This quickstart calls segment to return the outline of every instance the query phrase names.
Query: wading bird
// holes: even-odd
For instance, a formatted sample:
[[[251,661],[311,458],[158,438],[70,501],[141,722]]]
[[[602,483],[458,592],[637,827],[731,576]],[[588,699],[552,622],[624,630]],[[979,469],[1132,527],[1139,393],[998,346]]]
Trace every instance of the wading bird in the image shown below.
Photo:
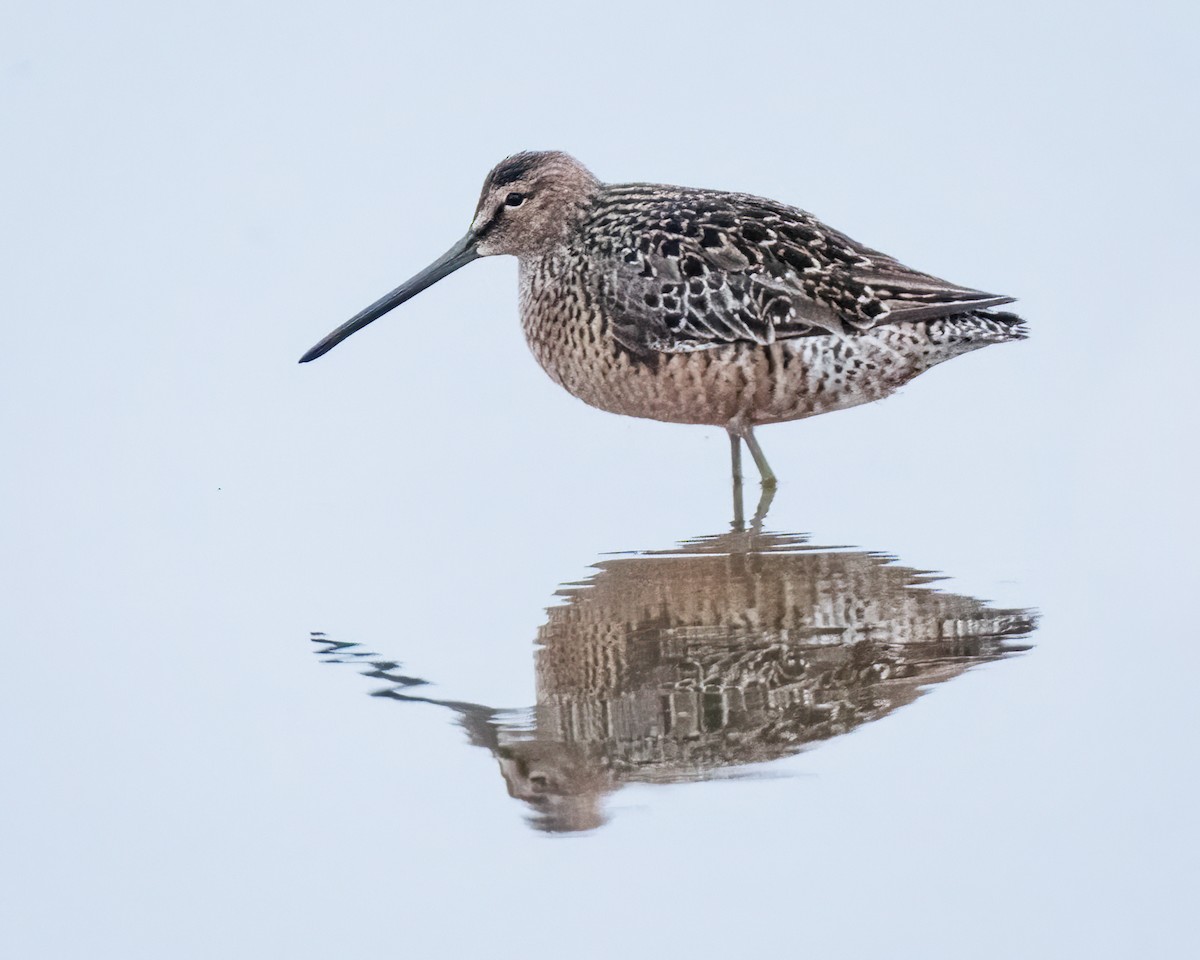
[[[670,422],[722,426],[730,436],[735,486],[741,479],[741,441],[745,441],[767,489],[777,481],[754,435],[755,426],[794,420],[883,398],[937,363],[990,344],[1024,338],[1021,318],[991,309],[1014,299],[960,286],[908,268],[887,255],[863,246],[799,209],[752,195],[660,185],[602,183],[574,158],[559,151],[519,153],[504,160],[488,174],[468,234],[431,265],[333,331],[300,359],[307,363],[458,268],[481,256],[509,254],[519,258],[521,323],[534,356],[552,379],[582,401],[609,412]]]

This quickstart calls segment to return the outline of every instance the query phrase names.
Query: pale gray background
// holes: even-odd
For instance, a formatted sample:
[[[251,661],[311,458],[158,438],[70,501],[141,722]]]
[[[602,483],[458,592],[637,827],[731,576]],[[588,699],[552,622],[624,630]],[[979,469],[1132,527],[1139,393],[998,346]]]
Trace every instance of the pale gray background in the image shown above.
[[[1194,949],[1196,666],[1196,35],[1194,4],[563,4],[17,3],[0,13],[1,237],[0,486],[5,667],[0,675],[0,952],[9,957],[787,956],[1012,957],[1183,955]],[[721,432],[623,420],[583,407],[544,378],[520,341],[512,260],[478,262],[308,367],[294,362],[321,335],[433,258],[465,230],[485,171],[508,152],[541,146],[569,149],[606,179],[658,180],[752,191],[795,203],[923,270],[1020,297],[1034,337],[948,363],[883,403],[761,433],[783,485],[769,526],[894,553],[910,566],[947,571],[951,589],[1043,611],[1033,653],[971,672],[891,717],[774,767],[783,779],[625,790],[613,799],[611,824],[590,836],[554,840],[531,832],[484,751],[469,748],[444,712],[369,699],[370,682],[312,658],[308,630],[362,642],[439,681],[440,694],[517,707],[533,701],[532,640],[556,589],[608,551],[658,547],[726,525],[726,442]]]

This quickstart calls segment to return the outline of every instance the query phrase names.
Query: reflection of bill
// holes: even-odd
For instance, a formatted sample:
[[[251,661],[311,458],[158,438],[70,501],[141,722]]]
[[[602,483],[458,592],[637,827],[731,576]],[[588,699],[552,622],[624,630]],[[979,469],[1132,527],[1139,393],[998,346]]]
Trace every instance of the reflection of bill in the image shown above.
[[[391,684],[375,695],[453,708],[475,744],[492,750],[511,794],[534,807],[533,825],[546,831],[587,831],[604,823],[603,798],[626,782],[682,782],[728,775],[731,767],[780,758],[879,718],[917,698],[926,686],[949,680],[973,665],[1029,649],[1017,643],[1035,628],[1027,611],[991,609],[977,599],[932,590],[932,576],[897,565],[878,553],[809,547],[802,536],[740,533],[691,541],[674,550],[605,559],[591,578],[559,592],[566,602],[551,608],[539,633],[536,659],[537,705],[514,712],[419,696],[405,690],[423,681],[399,674],[398,665],[314,634],[328,660],[371,663],[369,674]]]

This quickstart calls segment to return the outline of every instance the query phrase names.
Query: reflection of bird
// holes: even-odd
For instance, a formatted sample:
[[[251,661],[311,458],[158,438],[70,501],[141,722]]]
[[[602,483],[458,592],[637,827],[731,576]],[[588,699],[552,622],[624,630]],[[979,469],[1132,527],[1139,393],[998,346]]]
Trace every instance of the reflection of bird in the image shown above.
[[[723,426],[730,434],[735,478],[740,476],[740,440],[745,440],[767,486],[776,481],[752,432],[756,425],[793,420],[882,398],[937,363],[993,343],[1023,338],[1022,322],[1014,315],[989,310],[1013,299],[979,291],[918,272],[856,242],[795,207],[748,195],[648,184],[603,184],[578,162],[562,152],[529,152],[509,157],[488,174],[469,233],[433,264],[332,332],[301,359],[306,362],[478,256],[513,254],[520,259],[521,322],[536,359],[554,380],[582,401],[611,412],[672,422]]]
[[[377,696],[444,705],[456,711],[475,744],[487,747],[497,758],[510,793],[535,807],[534,824],[546,830],[584,830],[603,824],[603,798],[626,782],[677,782],[712,778],[732,767],[780,758],[879,718],[917,698],[925,687],[951,679],[969,667],[1028,648],[1013,643],[1033,630],[1033,618],[1026,611],[989,609],[982,601],[930,589],[932,577],[868,552],[809,547],[801,536],[739,532],[691,541],[674,550],[605,559],[589,579],[559,591],[565,602],[549,609],[536,652],[537,705],[526,711],[506,711],[417,695],[405,689],[422,681],[401,675],[396,664],[353,653],[349,658],[373,663],[370,675],[392,683]],[[321,652],[343,661],[349,656],[320,634]]]

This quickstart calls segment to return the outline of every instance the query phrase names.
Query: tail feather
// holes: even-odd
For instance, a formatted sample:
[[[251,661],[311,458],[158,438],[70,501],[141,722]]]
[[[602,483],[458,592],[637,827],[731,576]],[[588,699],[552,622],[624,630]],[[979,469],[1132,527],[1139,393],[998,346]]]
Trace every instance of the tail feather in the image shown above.
[[[979,311],[981,316],[998,324],[1006,331],[1006,339],[1013,340],[1022,340],[1028,338],[1028,330],[1025,320],[1017,314],[1010,312]]]
[[[966,347],[1027,339],[1028,333],[1026,323],[1021,317],[1013,313],[978,310],[930,321],[927,325],[929,337],[933,342],[958,343]]]

